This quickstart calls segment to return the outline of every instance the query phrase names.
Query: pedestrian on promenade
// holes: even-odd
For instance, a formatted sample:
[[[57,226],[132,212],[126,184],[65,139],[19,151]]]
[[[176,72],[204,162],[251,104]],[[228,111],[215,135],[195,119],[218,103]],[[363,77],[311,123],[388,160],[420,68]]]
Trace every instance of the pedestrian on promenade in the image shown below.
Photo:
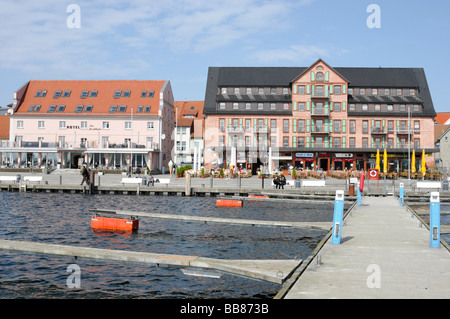
[[[284,185],[286,185],[286,179],[284,175],[282,173],[280,180],[280,185],[281,189],[284,189]]]
[[[83,177],[83,179],[80,185],[84,185],[83,184],[85,181],[88,186],[89,186],[89,171],[87,167],[86,168],[86,164],[84,164],[81,170],[81,174]]]
[[[277,190],[280,186],[281,188],[280,183],[280,179],[278,175],[274,178],[273,182],[275,185]]]

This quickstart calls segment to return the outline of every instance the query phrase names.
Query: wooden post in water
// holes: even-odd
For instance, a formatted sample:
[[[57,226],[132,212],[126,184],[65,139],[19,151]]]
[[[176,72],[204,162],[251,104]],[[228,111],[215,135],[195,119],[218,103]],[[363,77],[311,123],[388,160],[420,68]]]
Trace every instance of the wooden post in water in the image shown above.
[[[185,196],[191,196],[191,178],[190,174],[186,172],[185,175],[186,173],[185,177],[186,181],[185,188]]]

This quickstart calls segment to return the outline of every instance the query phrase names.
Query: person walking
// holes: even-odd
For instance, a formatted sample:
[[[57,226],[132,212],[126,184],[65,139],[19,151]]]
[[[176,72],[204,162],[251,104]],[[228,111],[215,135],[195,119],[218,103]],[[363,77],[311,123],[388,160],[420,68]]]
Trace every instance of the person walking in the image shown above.
[[[81,170],[81,174],[83,177],[83,179],[80,185],[84,185],[83,184],[85,181],[88,186],[89,186],[90,182],[89,181],[89,171],[85,164],[84,164]]]

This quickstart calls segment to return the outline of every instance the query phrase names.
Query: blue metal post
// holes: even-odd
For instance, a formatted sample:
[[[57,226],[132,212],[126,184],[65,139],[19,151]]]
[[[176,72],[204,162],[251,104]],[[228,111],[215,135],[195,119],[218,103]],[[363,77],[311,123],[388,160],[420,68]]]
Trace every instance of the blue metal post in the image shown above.
[[[399,198],[400,207],[401,206],[403,206],[404,202],[404,184],[402,183],[400,183]]]
[[[430,199],[430,247],[433,248],[439,248],[440,246],[440,207],[439,192],[431,192]]]
[[[333,221],[332,236],[331,243],[334,244],[340,244],[341,239],[342,225],[343,216],[344,198],[344,191],[342,190],[337,190],[336,193],[334,211]]]
[[[360,206],[361,206],[361,193],[359,183],[359,181],[356,186],[357,186],[357,205]]]

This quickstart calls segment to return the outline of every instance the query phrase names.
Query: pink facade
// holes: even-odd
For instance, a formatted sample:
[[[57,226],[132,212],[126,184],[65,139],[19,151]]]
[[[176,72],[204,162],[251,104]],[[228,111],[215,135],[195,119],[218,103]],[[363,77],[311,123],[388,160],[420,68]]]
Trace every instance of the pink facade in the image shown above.
[[[129,166],[162,170],[166,168],[171,156],[173,142],[170,137],[174,127],[173,95],[169,81],[29,81],[25,90],[21,89],[16,93],[15,106],[10,111],[10,142],[2,144],[2,165],[16,167],[54,165],[59,162],[62,167],[77,167],[84,162],[95,168],[125,168]]]

